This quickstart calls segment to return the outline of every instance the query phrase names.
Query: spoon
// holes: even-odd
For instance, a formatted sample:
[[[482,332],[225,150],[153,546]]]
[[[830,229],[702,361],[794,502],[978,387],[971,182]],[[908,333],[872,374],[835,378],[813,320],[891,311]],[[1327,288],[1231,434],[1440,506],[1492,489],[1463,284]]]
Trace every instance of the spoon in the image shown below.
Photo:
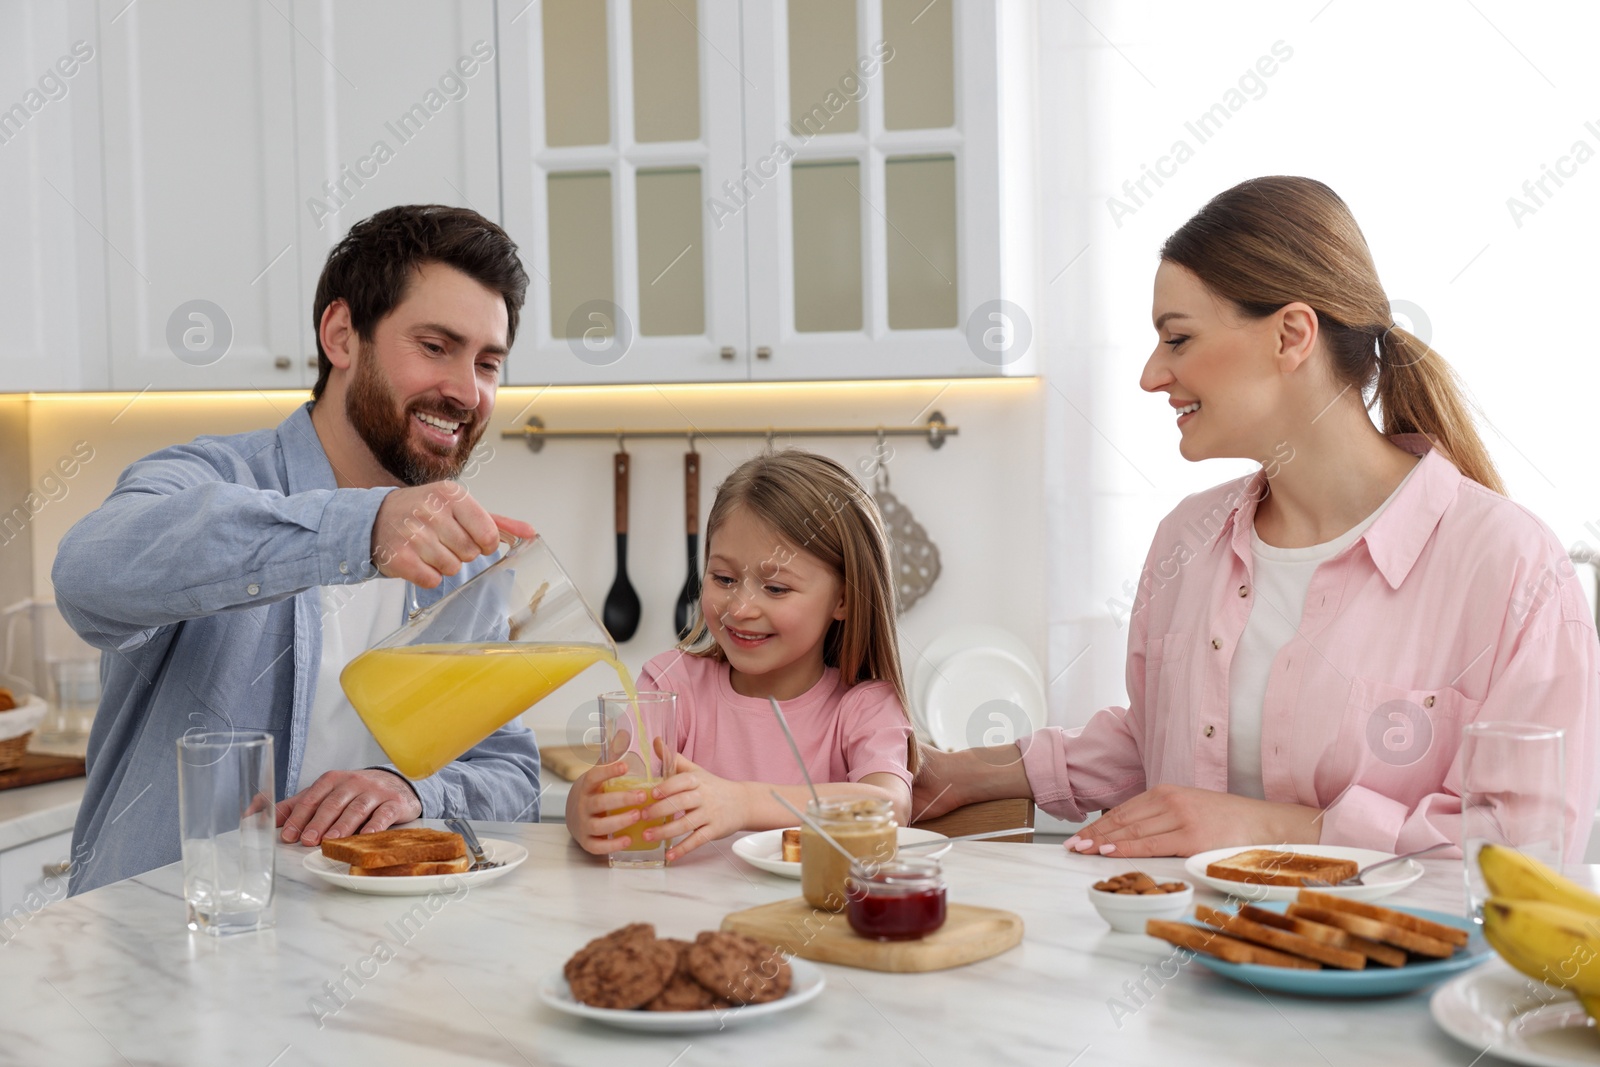
[[[786,738],[812,796],[815,807],[820,812],[822,807],[818,793],[802,757],[795,739],[776,699],[769,696],[769,702]]]
[[[937,848],[964,841],[972,841],[1015,836],[1029,832],[1025,826],[951,837],[944,837],[898,846],[898,851],[905,851],[923,848]]]
[[[1405,860],[1453,846],[1453,842],[1439,842],[1432,846],[1378,862],[1360,870],[1354,875],[1335,883],[1330,883],[1322,879],[1305,878],[1302,884],[1307,887],[1318,888],[1353,886],[1364,885],[1363,877],[1376,870]]]
[[[619,450],[614,459],[615,525],[617,573],[603,606],[603,624],[616,643],[624,643],[633,637],[639,625],[641,609],[639,599],[628,578],[626,567],[628,524],[629,458],[625,450]]]

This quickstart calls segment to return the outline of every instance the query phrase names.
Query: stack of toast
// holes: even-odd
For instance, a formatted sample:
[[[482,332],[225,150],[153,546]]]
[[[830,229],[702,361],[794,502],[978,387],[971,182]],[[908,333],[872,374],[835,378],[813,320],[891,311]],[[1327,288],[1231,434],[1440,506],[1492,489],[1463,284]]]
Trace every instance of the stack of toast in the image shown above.
[[[463,838],[457,833],[420,827],[407,827],[321,841],[321,852],[330,859],[350,864],[349,874],[357,876],[409,876],[463,873],[470,868],[472,861]]]
[[[1194,915],[1203,925],[1150,919],[1146,933],[1181,947],[1232,962],[1302,969],[1364,969],[1369,963],[1397,968],[1412,960],[1446,959],[1469,941],[1467,931],[1392,909],[1303,889],[1284,914],[1245,904],[1235,914],[1198,904]]]

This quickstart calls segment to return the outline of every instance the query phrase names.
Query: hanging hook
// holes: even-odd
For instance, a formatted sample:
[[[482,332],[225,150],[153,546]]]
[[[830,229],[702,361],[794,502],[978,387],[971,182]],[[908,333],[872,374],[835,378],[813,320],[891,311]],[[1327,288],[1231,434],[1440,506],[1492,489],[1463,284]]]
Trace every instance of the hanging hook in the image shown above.
[[[769,426],[766,435],[766,448],[770,453],[774,448],[774,441],[775,429]]]
[[[875,472],[874,485],[875,490],[881,493],[887,489],[889,484],[886,455],[887,451],[885,430],[881,425],[877,428],[874,461]]]
[[[694,430],[692,429],[687,432],[688,446],[688,450],[691,454],[696,453],[695,442],[696,435]]]
[[[619,453],[626,454],[625,435],[622,431],[617,432],[617,448]]]

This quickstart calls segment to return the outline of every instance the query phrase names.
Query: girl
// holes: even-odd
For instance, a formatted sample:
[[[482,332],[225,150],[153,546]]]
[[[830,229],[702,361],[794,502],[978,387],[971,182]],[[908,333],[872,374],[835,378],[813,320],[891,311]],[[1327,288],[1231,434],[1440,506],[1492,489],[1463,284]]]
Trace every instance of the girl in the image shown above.
[[[829,458],[791,449],[745,462],[720,486],[708,519],[705,573],[696,628],[677,649],[650,660],[641,672],[638,688],[678,693],[677,772],[648,791],[603,792],[603,782],[624,773],[624,762],[597,765],[579,779],[568,796],[567,824],[575,839],[590,853],[608,854],[630,843],[616,832],[642,819],[673,817],[674,822],[644,831],[645,840],[684,837],[665,855],[669,863],[730,832],[791,826],[794,817],[769,794],[773,786],[799,808],[810,796],[767,698],[779,700],[821,796],[881,797],[892,802],[900,825],[907,824],[917,752],[907,714],[894,624],[894,595],[887,535],[875,504],[848,472]],[[613,815],[607,812],[649,800],[651,807]]]
[[[1155,279],[1153,318],[1159,341],[1143,372],[1142,389],[1168,395],[1187,460],[1243,456],[1264,464],[1257,474],[1189,497],[1162,522],[1145,564],[1132,618],[1127,665],[1128,706],[1100,710],[1080,732],[1047,729],[1004,749],[946,755],[929,751],[916,793],[931,815],[972,800],[1031,795],[1049,812],[1076,821],[1104,812],[1067,844],[1118,856],[1185,855],[1234,844],[1321,843],[1402,852],[1460,839],[1460,729],[1478,720],[1524,720],[1566,728],[1568,856],[1581,856],[1596,806],[1600,702],[1595,629],[1565,552],[1542,522],[1508,499],[1445,361],[1424,342],[1395,325],[1366,243],[1347,207],[1326,185],[1305,178],[1275,177],[1246,182],[1217,196],[1167,241]],[[1368,389],[1382,411],[1382,434],[1368,416]]]

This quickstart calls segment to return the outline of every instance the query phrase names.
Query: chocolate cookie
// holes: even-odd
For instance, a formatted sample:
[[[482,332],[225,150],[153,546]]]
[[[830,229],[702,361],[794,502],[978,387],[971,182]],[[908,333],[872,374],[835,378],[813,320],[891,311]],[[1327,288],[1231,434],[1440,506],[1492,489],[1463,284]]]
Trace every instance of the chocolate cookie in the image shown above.
[[[660,943],[672,946],[677,953],[676,968],[674,974],[660,994],[644,1006],[644,1010],[655,1011],[678,1011],[707,1010],[717,1006],[718,998],[698,982],[687,969],[686,953],[693,943],[681,939],[663,938]]]
[[[673,947],[650,938],[634,936],[598,946],[575,964],[568,979],[574,1000],[596,1007],[627,1010],[640,1007],[660,995],[675,971],[677,953]]]
[[[563,974],[570,983],[580,964],[602,948],[630,939],[655,940],[655,929],[651,923],[633,923],[612,931],[590,941],[567,961],[563,969]]]
[[[714,994],[740,1005],[769,1002],[781,998],[789,991],[792,981],[791,968],[777,949],[737,932],[701,932],[686,954],[686,965],[694,978]]]

